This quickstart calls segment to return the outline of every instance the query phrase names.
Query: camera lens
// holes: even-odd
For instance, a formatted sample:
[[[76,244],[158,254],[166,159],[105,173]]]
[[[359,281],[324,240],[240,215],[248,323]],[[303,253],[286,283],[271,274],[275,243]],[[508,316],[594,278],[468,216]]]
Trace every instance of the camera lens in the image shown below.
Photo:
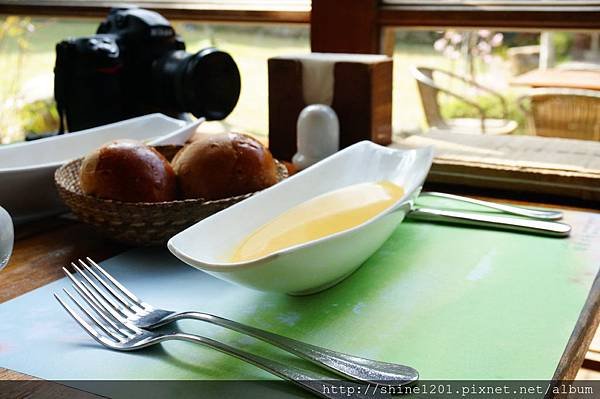
[[[234,109],[239,97],[241,84],[239,71],[235,62],[230,55],[214,48],[206,48],[194,54],[190,54],[182,50],[173,51],[156,61],[153,66],[153,77],[155,93],[155,104],[179,112],[190,112],[197,117],[205,117],[209,120],[218,120],[223,119]]]

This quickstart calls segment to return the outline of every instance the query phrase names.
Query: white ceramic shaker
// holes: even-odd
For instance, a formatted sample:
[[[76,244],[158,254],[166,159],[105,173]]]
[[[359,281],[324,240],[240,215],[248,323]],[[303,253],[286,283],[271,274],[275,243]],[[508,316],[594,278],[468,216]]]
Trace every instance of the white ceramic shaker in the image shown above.
[[[292,160],[295,167],[301,170],[333,154],[339,150],[339,122],[336,113],[331,107],[321,104],[313,104],[304,108],[299,115],[297,123],[297,151]]]

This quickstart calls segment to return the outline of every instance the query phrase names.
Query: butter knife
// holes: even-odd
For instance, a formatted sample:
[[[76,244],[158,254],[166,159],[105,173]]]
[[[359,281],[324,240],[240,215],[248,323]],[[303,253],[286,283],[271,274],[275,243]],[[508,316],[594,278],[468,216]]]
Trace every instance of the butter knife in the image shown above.
[[[416,207],[407,214],[408,219],[424,221],[477,226],[529,233],[557,237],[568,237],[571,231],[571,226],[564,223],[552,221],[528,219],[497,215],[435,209],[429,208]]]

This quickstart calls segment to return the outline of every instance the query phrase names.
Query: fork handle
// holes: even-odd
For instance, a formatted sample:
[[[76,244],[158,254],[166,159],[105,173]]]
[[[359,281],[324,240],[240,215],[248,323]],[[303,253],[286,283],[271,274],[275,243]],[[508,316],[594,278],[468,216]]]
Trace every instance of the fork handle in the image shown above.
[[[309,344],[220,317],[200,312],[184,312],[174,315],[171,320],[186,319],[194,319],[204,321],[248,335],[271,344],[344,377],[359,381],[379,383],[385,380],[401,386],[418,380],[419,373],[414,368],[402,365],[372,360],[346,354]]]
[[[209,347],[254,365],[276,376],[289,381],[306,390],[321,397],[329,399],[339,399],[340,395],[340,387],[344,387],[347,393],[351,388],[354,395],[351,397],[364,398],[382,397],[376,387],[369,387],[348,381],[343,381],[332,379],[328,376],[286,365],[230,346],[206,337],[183,333],[175,333],[173,334],[166,334],[160,337],[158,341],[178,340],[196,343]]]

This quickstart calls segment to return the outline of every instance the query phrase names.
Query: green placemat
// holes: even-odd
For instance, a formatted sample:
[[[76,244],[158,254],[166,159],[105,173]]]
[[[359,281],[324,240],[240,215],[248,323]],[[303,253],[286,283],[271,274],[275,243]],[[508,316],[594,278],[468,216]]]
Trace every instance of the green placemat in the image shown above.
[[[600,216],[569,211],[564,218],[575,226],[571,239],[559,239],[496,231],[406,221],[400,225],[391,238],[356,272],[337,286],[316,295],[301,297],[256,292],[221,281],[184,265],[164,250],[135,250],[104,262],[107,269],[148,302],[166,308],[206,311],[332,349],[380,360],[408,364],[419,370],[422,379],[551,379],[580,313],[600,264]],[[63,279],[0,305],[0,366],[45,379],[272,379],[268,373],[212,350],[181,342],[166,343],[161,347],[140,352],[120,353],[103,349],[88,337],[55,302],[50,294],[70,285]],[[204,334],[257,353],[300,365],[306,363],[253,339],[199,322],[185,321],[178,324],[182,330]],[[450,204],[436,200],[427,205]]]

